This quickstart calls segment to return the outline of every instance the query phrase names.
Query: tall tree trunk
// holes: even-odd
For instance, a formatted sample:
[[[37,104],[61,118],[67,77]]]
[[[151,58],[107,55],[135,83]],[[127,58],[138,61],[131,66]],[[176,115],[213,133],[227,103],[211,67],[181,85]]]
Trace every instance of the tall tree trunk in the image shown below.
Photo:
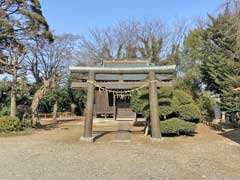
[[[14,89],[12,89],[11,92],[11,101],[10,112],[10,116],[15,117],[16,117],[16,94]]]
[[[53,79],[51,78],[47,80],[45,80],[43,81],[43,85],[36,91],[33,97],[31,106],[32,114],[32,126],[35,127],[39,122],[38,109],[38,105],[39,107],[40,102],[44,96],[48,88],[49,90],[52,86]]]
[[[15,117],[16,117],[16,111],[17,107],[16,102],[16,91],[17,75],[17,69],[15,66],[13,69],[12,81],[11,94],[11,99],[10,112],[10,116]]]

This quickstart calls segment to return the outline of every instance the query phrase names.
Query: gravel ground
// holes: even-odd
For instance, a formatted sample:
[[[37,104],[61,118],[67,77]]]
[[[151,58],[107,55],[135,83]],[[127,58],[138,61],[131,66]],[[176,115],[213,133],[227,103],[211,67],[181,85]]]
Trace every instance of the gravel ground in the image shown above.
[[[109,132],[106,135],[100,138],[93,144],[88,144],[78,141],[81,134],[81,123],[77,125],[68,124],[49,130],[39,130],[30,135],[11,137],[0,137],[0,180],[77,180],[83,179],[116,180],[114,179],[129,180],[189,180],[207,179],[212,180],[240,180],[240,148],[239,144],[219,134],[208,127],[203,125],[199,125],[197,134],[193,137],[164,138],[161,142],[155,143],[151,143],[148,138],[144,137],[140,129],[131,129],[135,131],[132,135],[130,143],[118,143],[111,141],[116,135],[116,127],[114,124],[107,127],[101,125],[93,127],[95,132],[102,130]]]

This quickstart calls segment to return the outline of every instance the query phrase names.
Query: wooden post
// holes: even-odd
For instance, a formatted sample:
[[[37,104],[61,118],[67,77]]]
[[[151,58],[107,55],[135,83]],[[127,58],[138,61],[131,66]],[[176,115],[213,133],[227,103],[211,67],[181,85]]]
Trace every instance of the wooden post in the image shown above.
[[[156,81],[155,72],[151,71],[149,73],[149,94],[150,110],[151,126],[151,130],[152,138],[157,139],[157,138],[161,138],[160,125],[159,115],[158,110],[158,101],[157,88]]]
[[[92,141],[93,141],[92,137],[92,133],[93,117],[94,99],[94,89],[95,72],[91,71],[90,70],[88,77],[88,87],[87,96],[86,111],[86,115],[84,125],[84,133],[82,138],[81,139],[81,140]]]

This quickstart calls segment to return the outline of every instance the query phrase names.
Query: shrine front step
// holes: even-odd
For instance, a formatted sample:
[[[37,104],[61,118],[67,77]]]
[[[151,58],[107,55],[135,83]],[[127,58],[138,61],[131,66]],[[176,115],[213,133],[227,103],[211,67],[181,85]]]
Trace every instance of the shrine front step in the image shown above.
[[[131,123],[128,123],[120,122],[118,127],[118,131],[113,142],[131,142],[131,133],[130,131]]]
[[[122,121],[120,120],[125,121],[132,121],[136,119],[136,113],[131,110],[131,108],[118,108],[116,118],[116,120]]]
[[[116,120],[117,121],[133,121],[137,118],[135,117],[118,117],[117,115]]]

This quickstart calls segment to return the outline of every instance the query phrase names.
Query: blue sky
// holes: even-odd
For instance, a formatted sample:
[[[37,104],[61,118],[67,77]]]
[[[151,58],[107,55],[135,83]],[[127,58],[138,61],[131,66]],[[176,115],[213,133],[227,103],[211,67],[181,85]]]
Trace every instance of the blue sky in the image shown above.
[[[225,0],[66,0],[40,0],[42,7],[43,12],[51,28],[57,33],[72,33],[77,34],[86,32],[89,28],[94,27],[103,27],[111,25],[121,20],[132,18],[138,19],[142,20],[146,18],[161,18],[165,21],[171,21],[176,18],[178,19],[183,18],[192,20],[198,16],[206,16],[207,13],[215,14],[219,7]]]

